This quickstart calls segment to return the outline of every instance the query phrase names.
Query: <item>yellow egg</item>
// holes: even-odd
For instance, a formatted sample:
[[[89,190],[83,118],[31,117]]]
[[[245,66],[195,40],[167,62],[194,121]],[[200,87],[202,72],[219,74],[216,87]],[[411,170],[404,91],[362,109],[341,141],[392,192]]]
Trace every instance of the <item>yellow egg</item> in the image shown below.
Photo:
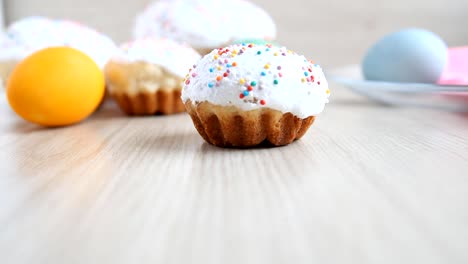
[[[97,109],[104,95],[105,85],[103,73],[93,60],[85,54],[75,49],[67,47],[51,47],[39,51],[31,55],[18,64],[11,74],[7,84],[7,96],[10,105],[17,114],[28,121],[45,126],[61,126],[73,124],[79,122],[87,117]]]

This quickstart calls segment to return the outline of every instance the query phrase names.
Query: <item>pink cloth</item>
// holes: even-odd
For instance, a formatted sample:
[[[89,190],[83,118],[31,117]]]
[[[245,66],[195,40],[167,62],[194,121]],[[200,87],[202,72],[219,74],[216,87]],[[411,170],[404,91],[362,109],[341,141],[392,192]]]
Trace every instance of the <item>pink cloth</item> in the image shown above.
[[[438,83],[448,85],[468,85],[468,46],[463,47],[456,47],[448,49],[448,63]]]

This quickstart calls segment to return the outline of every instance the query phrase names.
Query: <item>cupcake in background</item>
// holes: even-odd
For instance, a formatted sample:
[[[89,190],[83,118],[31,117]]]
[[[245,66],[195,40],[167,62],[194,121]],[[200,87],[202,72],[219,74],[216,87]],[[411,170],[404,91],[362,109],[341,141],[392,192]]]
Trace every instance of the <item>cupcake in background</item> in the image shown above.
[[[92,58],[101,69],[118,49],[118,48],[110,38],[100,33],[93,29],[72,21],[62,20],[54,20],[42,17],[28,17],[15,22],[8,27],[5,34],[0,41],[0,76],[3,80],[7,79],[10,72],[18,62],[35,52],[44,48],[56,46],[68,46],[80,50]]]
[[[115,100],[123,111],[129,115],[150,115],[158,113],[163,114],[171,114],[185,111],[185,107],[180,98],[184,78],[189,70],[201,57],[195,50],[188,46],[179,44],[172,40],[161,38],[147,38],[138,40],[122,45],[122,51],[113,56],[105,67],[104,71],[109,93]]]
[[[206,54],[210,52],[214,49],[228,45],[239,39],[263,39],[271,41],[275,39],[276,35],[276,27],[274,22],[270,15],[261,8],[252,3],[245,0],[161,0],[148,6],[141,14],[137,16],[134,31],[134,35],[135,39],[154,36],[170,38],[182,43],[186,43],[193,47],[202,54]]]

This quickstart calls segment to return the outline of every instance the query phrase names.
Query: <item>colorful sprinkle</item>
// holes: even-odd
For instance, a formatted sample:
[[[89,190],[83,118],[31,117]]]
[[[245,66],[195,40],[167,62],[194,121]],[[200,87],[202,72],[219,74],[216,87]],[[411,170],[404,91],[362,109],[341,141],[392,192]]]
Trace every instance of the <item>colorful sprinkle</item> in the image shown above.
[[[185,82],[186,85],[190,84],[190,80],[188,78]]]
[[[192,74],[192,77],[196,77],[197,75],[194,71]]]
[[[213,54],[214,58],[213,62],[217,66],[209,68],[209,72],[213,73],[216,69],[219,71],[214,77],[214,79],[209,80],[206,84],[208,88],[218,87],[223,85],[222,78],[237,77],[239,84],[239,88],[243,89],[239,92],[239,98],[246,102],[254,103],[262,105],[266,105],[266,101],[255,96],[254,91],[262,91],[263,87],[266,83],[273,83],[273,85],[279,85],[279,82],[284,75],[282,66],[267,60],[264,63],[264,70],[260,69],[260,72],[255,72],[261,76],[268,76],[269,80],[265,82],[265,79],[258,76],[245,76],[242,79],[235,71],[231,71],[230,68],[238,66],[237,62],[234,62],[235,59],[231,59],[228,57],[240,56],[249,48],[253,48],[249,52],[259,55],[268,55],[264,52],[272,51],[274,56],[288,56],[288,54],[297,54],[292,51],[284,49],[273,49],[271,45],[256,45],[252,43],[243,44],[241,45],[234,46],[235,49],[218,49],[217,54]],[[300,78],[302,83],[306,83],[311,86],[314,81],[314,76],[313,68],[319,66],[311,62],[309,63],[304,63],[302,68],[303,78]],[[195,64],[184,81],[187,86],[193,78],[198,77],[198,72],[195,72]],[[330,94],[330,89],[325,89],[326,94]],[[320,86],[320,81],[316,83]],[[250,71],[248,74],[252,74]]]
[[[330,90],[328,88],[326,91],[326,94],[330,94]]]

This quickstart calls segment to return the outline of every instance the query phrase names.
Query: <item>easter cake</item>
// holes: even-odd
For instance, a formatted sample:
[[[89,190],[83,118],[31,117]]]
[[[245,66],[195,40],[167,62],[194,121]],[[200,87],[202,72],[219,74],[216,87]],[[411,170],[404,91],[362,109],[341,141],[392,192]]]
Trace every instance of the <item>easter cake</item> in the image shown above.
[[[181,91],[184,77],[189,68],[200,59],[200,55],[194,50],[188,46],[176,43],[175,41],[163,38],[146,38],[127,43],[122,46],[122,51],[114,55],[105,67],[104,71],[109,93],[116,101],[122,110],[129,115],[171,114],[185,111],[184,105],[180,99]]]
[[[263,143],[275,146],[286,145],[303,136],[314,121],[316,116],[323,111],[325,105],[328,101],[330,91],[321,67],[302,56],[284,47],[275,47],[271,45],[238,44],[215,50],[201,59],[191,70],[186,79],[182,94],[182,99],[200,135],[209,143],[222,147],[254,147]]]
[[[142,13],[137,16],[136,23],[134,29],[134,37],[139,38],[151,36],[171,38],[179,42],[186,43],[193,47],[202,54],[208,54],[212,49],[225,46],[236,40],[248,38],[272,40],[276,38],[276,26],[271,16],[258,6],[246,0],[226,0],[222,1],[216,0],[160,0],[148,6]]]

